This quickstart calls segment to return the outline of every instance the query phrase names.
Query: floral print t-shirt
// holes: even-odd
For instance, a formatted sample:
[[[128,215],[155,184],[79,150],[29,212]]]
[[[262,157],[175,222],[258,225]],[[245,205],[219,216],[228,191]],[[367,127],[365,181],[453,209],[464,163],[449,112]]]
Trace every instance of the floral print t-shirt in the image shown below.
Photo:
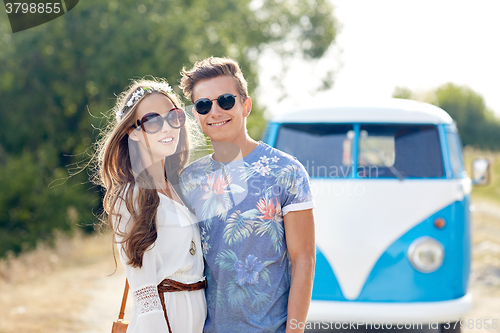
[[[206,295],[208,312],[204,332],[285,332],[286,326],[288,297],[290,286],[290,266],[284,230],[283,216],[290,211],[306,210],[314,207],[307,172],[297,159],[260,141],[258,146],[248,155],[241,159],[225,164],[214,161],[211,156],[206,156],[189,165],[181,174],[181,187],[186,201],[191,207],[199,220],[207,281]]]

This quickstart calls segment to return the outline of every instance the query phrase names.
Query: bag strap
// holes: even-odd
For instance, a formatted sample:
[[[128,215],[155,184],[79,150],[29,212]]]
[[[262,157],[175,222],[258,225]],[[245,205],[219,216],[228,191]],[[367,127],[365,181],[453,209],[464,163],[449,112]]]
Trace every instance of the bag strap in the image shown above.
[[[120,311],[118,318],[118,320],[123,320],[124,318],[126,303],[128,294],[129,286],[127,278],[126,280],[123,297],[122,300]]]

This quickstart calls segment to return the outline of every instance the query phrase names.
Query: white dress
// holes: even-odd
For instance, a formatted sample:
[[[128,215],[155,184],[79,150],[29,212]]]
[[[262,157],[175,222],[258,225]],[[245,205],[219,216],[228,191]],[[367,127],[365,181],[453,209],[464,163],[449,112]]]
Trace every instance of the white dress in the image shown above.
[[[203,280],[203,259],[198,226],[194,223],[196,219],[186,207],[159,193],[160,201],[157,212],[157,228],[158,236],[156,242],[144,253],[142,268],[134,268],[126,264],[126,257],[120,243],[118,247],[121,261],[125,268],[126,274],[130,287],[130,294],[133,299],[133,308],[127,333],[145,332],[150,333],[168,332],[167,326],[157,289],[157,285],[166,278],[188,284]],[[195,291],[165,292],[164,296],[168,319],[173,333],[202,333],[207,311],[204,289]],[[118,212],[123,217],[119,226],[119,231],[128,230],[127,224],[131,218],[124,202],[120,200]],[[190,255],[191,240],[194,240],[196,247],[196,255]],[[187,219],[186,215],[190,217],[191,221]],[[117,240],[122,239],[117,236]]]

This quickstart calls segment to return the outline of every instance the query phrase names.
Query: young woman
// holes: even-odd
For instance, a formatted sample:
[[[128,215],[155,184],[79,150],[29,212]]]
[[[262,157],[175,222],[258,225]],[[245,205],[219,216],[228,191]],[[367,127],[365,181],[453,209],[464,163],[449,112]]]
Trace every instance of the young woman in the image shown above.
[[[195,223],[196,219],[184,205],[175,188],[180,172],[187,162],[189,155],[190,126],[186,121],[186,115],[180,107],[180,101],[165,81],[142,80],[134,83],[119,96],[114,110],[116,118],[98,145],[98,172],[100,184],[106,189],[103,205],[117,242],[121,261],[125,268],[134,304],[130,322],[127,332],[171,332],[175,333],[202,332],[206,314],[206,304],[204,294],[203,260],[198,227]]]

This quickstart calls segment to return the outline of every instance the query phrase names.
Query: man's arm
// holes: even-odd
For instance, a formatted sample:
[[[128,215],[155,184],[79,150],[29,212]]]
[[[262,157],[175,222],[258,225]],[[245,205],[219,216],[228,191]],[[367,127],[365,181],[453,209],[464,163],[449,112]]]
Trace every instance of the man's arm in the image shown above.
[[[314,219],[312,209],[297,211],[291,211],[284,216],[284,222],[286,242],[292,265],[291,272],[291,283],[288,303],[287,322],[286,333],[293,332],[303,332],[310,303],[314,276],[315,256],[315,242]]]

